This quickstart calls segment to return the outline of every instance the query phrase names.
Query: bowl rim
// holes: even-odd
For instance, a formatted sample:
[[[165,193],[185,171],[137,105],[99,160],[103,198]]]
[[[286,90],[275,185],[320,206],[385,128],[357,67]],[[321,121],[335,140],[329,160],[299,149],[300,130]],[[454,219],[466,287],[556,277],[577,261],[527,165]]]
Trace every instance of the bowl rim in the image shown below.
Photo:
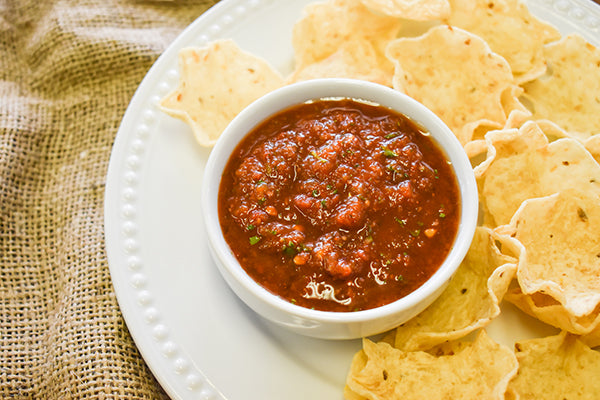
[[[418,101],[399,91],[377,83],[343,78],[321,78],[289,84],[268,93],[249,104],[227,126],[211,151],[205,168],[201,185],[201,207],[208,240],[214,256],[220,259],[215,262],[228,270],[232,277],[249,292],[271,307],[294,316],[321,323],[351,323],[364,322],[396,314],[415,307],[448,283],[467,253],[475,232],[478,215],[478,191],[472,167],[462,146],[454,134],[438,116]],[[426,129],[450,161],[458,183],[461,203],[458,231],[449,254],[436,272],[419,287],[404,297],[379,307],[363,310],[347,312],[316,310],[293,304],[264,288],[248,275],[233,254],[222,233],[218,215],[218,194],[223,170],[232,152],[243,138],[258,124],[271,115],[293,105],[324,98],[351,98],[375,103],[402,113]],[[351,95],[343,93],[356,93]]]

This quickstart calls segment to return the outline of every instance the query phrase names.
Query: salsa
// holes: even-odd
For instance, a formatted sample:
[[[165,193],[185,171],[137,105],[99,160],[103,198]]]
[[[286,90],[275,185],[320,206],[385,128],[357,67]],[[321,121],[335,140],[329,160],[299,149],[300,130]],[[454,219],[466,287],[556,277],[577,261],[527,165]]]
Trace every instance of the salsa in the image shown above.
[[[228,160],[219,189],[219,220],[226,240],[245,271],[263,287],[293,304],[325,311],[356,311],[378,307],[404,297],[422,285],[440,266],[449,252],[457,233],[460,214],[458,184],[452,168],[443,152],[424,130],[405,116],[385,107],[351,99],[312,101],[291,107],[262,122],[245,137]]]

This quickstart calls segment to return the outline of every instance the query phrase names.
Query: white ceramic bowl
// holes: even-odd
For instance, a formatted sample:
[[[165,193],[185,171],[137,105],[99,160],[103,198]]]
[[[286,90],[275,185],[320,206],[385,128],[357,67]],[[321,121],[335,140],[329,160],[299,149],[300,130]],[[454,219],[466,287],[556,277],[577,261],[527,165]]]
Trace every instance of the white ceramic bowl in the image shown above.
[[[210,251],[222,275],[233,291],[252,309],[267,320],[300,334],[326,339],[348,339],[369,336],[388,330],[412,318],[428,306],[440,295],[466,254],[472,240],[477,222],[478,208],[477,186],[470,163],[460,144],[452,132],[435,114],[415,100],[399,92],[384,86],[363,81],[343,79],[318,79],[286,86],[272,92],[255,101],[242,111],[227,127],[211,152],[202,182],[202,210],[208,236]],[[449,254],[436,273],[414,292],[394,302],[377,308],[354,312],[333,312],[314,310],[291,304],[266,290],[252,279],[239,264],[222,235],[218,215],[218,191],[222,173],[231,154],[242,138],[258,124],[273,114],[290,106],[314,99],[339,97],[366,100],[391,108],[407,116],[428,130],[433,138],[444,151],[451,162],[458,180],[461,202],[461,213],[457,236]]]

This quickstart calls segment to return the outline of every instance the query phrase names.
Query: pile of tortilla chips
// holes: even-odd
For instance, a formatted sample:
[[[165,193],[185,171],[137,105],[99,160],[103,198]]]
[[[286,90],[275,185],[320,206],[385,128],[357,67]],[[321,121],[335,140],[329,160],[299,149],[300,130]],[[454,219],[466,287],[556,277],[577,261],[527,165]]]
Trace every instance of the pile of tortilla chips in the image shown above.
[[[468,254],[445,292],[426,311],[389,333],[377,343],[365,338],[363,349],[353,358],[344,392],[347,399],[556,399],[600,398],[600,353],[591,348],[600,346],[600,51],[575,33],[563,37],[554,27],[533,17],[521,0],[329,0],[310,4],[294,27],[295,70],[284,78],[265,61],[241,50],[230,40],[217,41],[202,49],[183,49],[180,54],[181,81],[178,88],[162,100],[161,107],[166,112],[189,123],[201,145],[211,146],[229,121],[250,102],[273,89],[295,81],[325,77],[341,77],[367,80],[390,86],[413,97],[437,113],[454,132],[471,159],[479,187],[481,221]],[[492,341],[484,330],[500,313],[503,299],[561,332],[555,336],[516,342],[514,351]]]

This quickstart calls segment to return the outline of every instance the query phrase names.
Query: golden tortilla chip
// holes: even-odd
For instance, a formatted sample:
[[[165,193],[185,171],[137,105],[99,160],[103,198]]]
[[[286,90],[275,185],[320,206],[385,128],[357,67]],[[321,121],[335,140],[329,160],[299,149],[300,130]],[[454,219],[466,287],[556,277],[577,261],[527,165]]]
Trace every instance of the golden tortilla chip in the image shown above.
[[[579,336],[579,340],[583,343],[592,348],[600,346],[600,325],[593,330],[589,333],[585,335]]]
[[[520,0],[451,0],[452,14],[448,20],[449,24],[462,28],[481,37],[488,43],[492,50],[502,56],[507,60],[518,83],[522,83],[536,78],[546,71],[543,49],[544,44],[560,39],[560,32],[549,24],[541,21],[531,15],[524,2]]]
[[[463,145],[472,140],[473,132],[483,123],[491,128],[499,128],[503,126],[507,117],[502,104],[502,96],[505,90],[515,86],[511,70],[506,60],[491,51],[489,47],[481,38],[461,29],[449,26],[439,26],[431,29],[425,34],[416,38],[402,38],[392,41],[387,48],[386,55],[394,62],[395,68],[393,87],[416,99],[434,111],[453,131]]]
[[[503,400],[508,382],[516,373],[518,366],[514,355],[511,350],[492,341],[482,330],[472,343],[453,342],[446,345],[446,350],[439,356],[424,352],[406,352],[396,349],[385,343],[374,343],[367,339],[363,339],[363,350],[355,355],[346,382],[346,393],[353,393],[355,399],[361,398],[374,400],[393,399],[426,399],[430,400],[443,399],[492,399]]]
[[[600,163],[600,134],[596,134],[585,141],[584,144],[585,147],[591,154],[598,163]]]
[[[600,353],[591,349],[579,341],[575,336],[564,333],[558,335],[539,339],[535,339],[519,342],[515,345],[519,368],[517,375],[509,384],[509,391],[519,398],[525,400],[529,399],[560,400],[596,399],[600,394]]]
[[[581,317],[593,313],[600,303],[600,224],[600,198],[597,193],[581,192],[577,189],[567,189],[550,196],[526,200],[514,215],[509,225],[498,227],[496,231],[501,235],[513,236],[521,245],[517,275],[519,285],[524,294],[542,293],[550,296],[563,305],[570,314],[576,317]]]
[[[584,140],[593,135],[600,133],[600,124],[598,120],[600,113],[600,101],[598,93],[600,93],[600,51],[578,35],[572,34],[555,43],[545,46],[544,53],[549,65],[549,76],[544,76],[523,85],[525,92],[524,96],[533,106],[533,119],[547,119],[554,122],[578,139]]]
[[[592,313],[582,316],[575,316],[570,312],[559,302],[551,296],[542,293],[524,294],[518,286],[506,291],[505,300],[513,304],[525,313],[534,317],[543,322],[565,331],[580,335],[587,335],[592,333],[597,330],[600,331],[600,307],[597,307]]]
[[[486,136],[488,146],[487,159],[474,169],[478,182],[481,204],[484,211],[484,224],[491,227],[507,224],[523,201],[527,199],[546,196],[568,188],[575,188],[592,193],[600,194],[600,166],[580,142],[572,139],[559,139],[549,144],[547,137],[536,123],[529,121],[519,129],[489,132]]]
[[[539,120],[535,122],[540,128],[548,139],[549,142],[555,141],[555,140],[563,138],[567,138],[576,139],[563,129],[553,122],[549,120]]]
[[[394,347],[404,351],[427,350],[434,346],[449,340],[455,340],[463,337],[471,332],[488,325],[500,312],[499,304],[516,272],[516,259],[501,253],[496,244],[496,236],[491,230],[479,227],[476,231],[471,247],[456,273],[445,290],[436,301],[421,313],[396,329]]]
[[[287,80],[288,83],[320,78],[347,78],[363,80],[390,86],[392,77],[391,71],[386,71],[380,68],[379,60],[371,46],[352,46],[342,45],[339,50],[328,57],[318,62],[308,65],[303,68],[297,68]]]
[[[483,139],[479,139],[477,140],[473,140],[465,144],[463,147],[467,155],[471,162],[471,164],[474,169],[478,166],[484,161],[485,161],[485,157],[487,152],[487,142]]]
[[[347,400],[367,400],[367,398],[359,395],[351,390],[347,385],[344,388],[344,399]]]
[[[531,118],[532,114],[518,99],[524,91],[521,87],[513,86],[506,90],[502,95],[502,102],[505,113],[508,117],[504,125],[503,129],[517,128],[521,127],[527,120]]]
[[[312,3],[305,7],[303,17],[294,25],[292,41],[295,55],[296,70],[301,71],[313,64],[323,62],[343,48],[350,52],[354,47],[360,49],[359,53],[368,55],[376,59],[377,69],[385,72],[390,78],[385,84],[389,85],[393,71],[393,64],[385,58],[384,52],[386,44],[396,36],[401,26],[397,18],[376,14],[372,12],[358,0],[330,0],[323,2]],[[336,66],[343,62],[353,62],[357,59],[342,55],[334,59]],[[357,67],[353,65],[347,65],[346,68],[352,70]],[[358,67],[359,72],[364,70],[365,67]],[[370,59],[368,65],[374,64]]]
[[[182,120],[190,125],[199,144],[203,146],[212,146],[230,121],[245,107],[253,101],[265,94],[283,85],[283,77],[264,60],[241,50],[232,40],[221,40],[212,43],[204,48],[187,48],[180,51],[179,56],[180,79],[178,87],[171,93],[161,100],[160,107],[165,113]]]
[[[421,21],[437,20],[447,18],[450,14],[450,5],[448,0],[361,0],[363,4],[375,11],[380,12],[395,17]]]
[[[502,128],[497,122],[490,121],[487,123],[484,121],[477,121],[471,137],[471,142],[467,142],[464,146],[466,148],[470,143],[474,141],[476,142],[481,141],[485,142],[484,138],[487,133],[493,130],[518,128],[522,126],[525,122],[531,118],[532,114],[519,100],[519,96],[523,93],[523,88],[516,86],[510,86],[501,94],[501,102],[505,115],[508,116]]]
[[[464,145],[464,149],[471,160],[477,177],[480,177],[492,160],[492,157],[487,157],[489,148],[485,138],[471,141]],[[524,112],[519,109],[514,109],[510,114],[503,129],[497,130],[502,132],[498,132],[490,135],[495,136],[507,136],[507,140],[511,140],[509,136],[518,134],[518,129],[523,127],[524,124],[527,123],[531,116],[530,112]],[[572,138],[569,134],[551,121],[547,120],[539,120],[534,122],[546,137],[548,141],[548,143],[562,138]],[[530,126],[524,129],[535,129]],[[495,150],[491,151],[495,154]]]
[[[510,112],[506,122],[503,129],[516,129],[520,128],[523,124],[529,120],[532,114],[528,111],[517,110],[515,109]]]

